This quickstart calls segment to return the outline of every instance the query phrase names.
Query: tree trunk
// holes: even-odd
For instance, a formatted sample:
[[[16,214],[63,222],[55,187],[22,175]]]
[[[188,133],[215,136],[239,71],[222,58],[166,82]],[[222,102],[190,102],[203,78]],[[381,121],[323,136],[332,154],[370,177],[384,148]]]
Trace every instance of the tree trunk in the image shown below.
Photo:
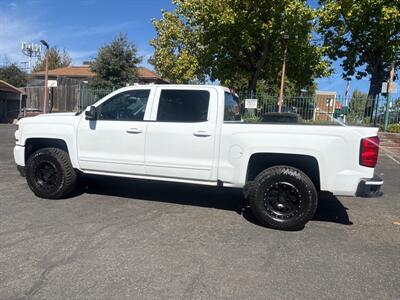
[[[372,122],[373,113],[376,105],[376,98],[379,94],[381,91],[381,87],[382,83],[384,80],[384,70],[383,61],[381,57],[379,57],[376,61],[374,66],[371,68],[372,70],[368,95],[368,100],[366,105],[364,117],[370,117]]]
[[[382,82],[384,81],[383,66],[381,66],[381,69],[376,72],[372,74],[371,73],[370,85],[368,95],[369,98],[376,98],[376,97],[381,91]]]
[[[259,77],[262,69],[266,61],[269,45],[269,41],[268,39],[264,42],[263,46],[261,56],[256,65],[253,73],[252,74],[251,78],[248,83],[248,93],[251,94],[255,94],[256,92],[256,88]]]
[[[251,77],[251,78],[248,83],[248,94],[251,95],[255,94],[256,92],[256,88],[259,75],[258,72],[254,71]]]

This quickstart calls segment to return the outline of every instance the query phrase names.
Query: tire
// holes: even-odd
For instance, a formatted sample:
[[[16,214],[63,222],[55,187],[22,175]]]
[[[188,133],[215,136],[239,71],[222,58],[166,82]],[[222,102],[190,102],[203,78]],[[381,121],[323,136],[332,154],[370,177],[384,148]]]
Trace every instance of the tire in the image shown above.
[[[35,195],[42,198],[51,199],[58,199],[66,197],[74,190],[77,179],[77,174],[72,165],[69,156],[67,152],[58,148],[42,148],[33,153],[28,159],[26,167],[26,176],[28,185]]]
[[[318,202],[318,194],[314,185],[308,176],[301,171],[293,167],[287,166],[275,166],[262,171],[249,186],[249,197],[250,207],[257,220],[263,225],[272,228],[282,230],[301,230],[309,220],[314,216]]]

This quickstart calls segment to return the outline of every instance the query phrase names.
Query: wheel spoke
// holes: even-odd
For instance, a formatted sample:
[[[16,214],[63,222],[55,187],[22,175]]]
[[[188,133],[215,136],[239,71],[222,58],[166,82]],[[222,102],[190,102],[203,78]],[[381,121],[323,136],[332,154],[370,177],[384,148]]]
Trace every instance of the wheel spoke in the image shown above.
[[[36,172],[37,184],[42,188],[47,189],[45,190],[52,188],[57,182],[58,178],[57,174],[57,170],[54,164],[50,162],[44,161],[37,165]]]
[[[280,219],[289,219],[293,217],[297,214],[300,209],[301,205],[301,197],[300,193],[296,187],[289,183],[285,182],[280,182],[274,184],[267,188],[264,194],[264,205],[268,213],[274,217]]]

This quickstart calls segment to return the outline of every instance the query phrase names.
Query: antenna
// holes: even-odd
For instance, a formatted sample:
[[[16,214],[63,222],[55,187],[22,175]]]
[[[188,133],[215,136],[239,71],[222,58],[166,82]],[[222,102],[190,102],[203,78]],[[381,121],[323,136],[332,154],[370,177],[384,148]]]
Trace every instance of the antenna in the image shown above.
[[[41,46],[37,44],[32,43],[22,42],[21,46],[21,50],[23,54],[29,57],[28,66],[28,71],[30,74],[31,70],[31,63],[32,57],[36,58],[41,56]]]

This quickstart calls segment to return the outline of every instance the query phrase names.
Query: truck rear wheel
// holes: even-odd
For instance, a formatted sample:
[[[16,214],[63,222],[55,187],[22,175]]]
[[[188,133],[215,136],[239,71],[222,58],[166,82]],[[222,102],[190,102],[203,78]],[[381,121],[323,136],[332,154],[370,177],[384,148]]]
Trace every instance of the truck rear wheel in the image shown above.
[[[251,209],[256,218],[262,225],[276,229],[285,230],[300,230],[314,215],[317,207],[318,195],[315,186],[308,176],[301,171],[293,167],[287,166],[275,166],[262,171],[249,186],[249,200]]]
[[[26,165],[26,174],[27,182],[30,188],[38,197],[50,199],[57,199],[65,197],[73,191],[77,179],[77,175],[71,163],[67,152],[58,148],[42,148],[33,153],[29,158]]]

